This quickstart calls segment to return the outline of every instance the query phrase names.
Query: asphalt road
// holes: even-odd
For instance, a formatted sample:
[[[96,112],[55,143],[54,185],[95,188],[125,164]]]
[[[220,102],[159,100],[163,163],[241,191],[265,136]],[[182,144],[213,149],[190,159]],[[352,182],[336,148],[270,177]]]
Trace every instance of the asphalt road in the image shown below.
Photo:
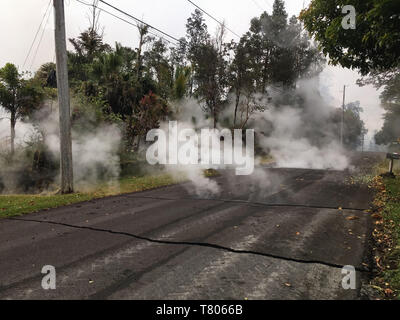
[[[372,198],[372,191],[365,185],[350,182],[349,177],[366,171],[380,156],[373,154],[353,155],[354,170],[341,172],[325,170],[258,168],[252,177],[236,177],[232,172],[226,171],[216,179],[221,191],[218,195],[196,195],[192,185],[188,183],[145,192],[102,199],[11,219],[0,220],[0,299],[359,299],[362,280],[368,277],[369,253],[369,239],[371,232],[371,217],[365,212]],[[342,268],[345,264],[357,267],[357,290],[342,289]],[[56,290],[43,290],[41,269],[46,265],[56,266]]]

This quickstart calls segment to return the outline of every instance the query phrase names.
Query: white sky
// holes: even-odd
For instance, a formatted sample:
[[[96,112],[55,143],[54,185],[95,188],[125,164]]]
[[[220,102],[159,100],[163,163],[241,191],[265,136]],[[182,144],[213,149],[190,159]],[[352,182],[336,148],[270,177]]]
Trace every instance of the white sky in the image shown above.
[[[48,5],[50,0],[0,0],[0,67],[9,62],[16,64],[21,70],[26,57],[36,32]],[[184,36],[186,20],[195,9],[187,0],[107,0],[112,4],[178,38]],[[323,86],[327,87],[332,98],[331,105],[341,106],[342,89],[344,84],[349,85],[347,92],[348,101],[360,100],[364,111],[363,117],[371,134],[382,127],[382,110],[379,106],[379,93],[372,87],[359,88],[354,82],[360,77],[356,72],[335,67],[328,67],[321,77]],[[225,20],[228,27],[240,35],[247,32],[251,18],[261,15],[262,9],[271,12],[273,0],[192,0],[197,4],[220,20]],[[138,36],[137,29],[102,12],[100,22],[104,29],[106,42],[113,45],[116,41],[131,47],[136,47]],[[35,58],[36,46],[35,45],[24,69],[34,71],[43,63],[53,60],[54,55],[53,16],[51,15],[43,34],[43,38]],[[65,0],[67,38],[75,37],[88,27],[88,8],[74,0]],[[306,7],[310,0],[286,0],[286,5],[289,15],[298,15],[305,3]],[[207,19],[210,32],[213,33],[217,25],[213,20]],[[237,39],[234,35],[228,33],[229,38]],[[100,5],[109,11],[114,10]],[[41,29],[37,38],[43,33]],[[92,0],[82,0],[88,3]]]

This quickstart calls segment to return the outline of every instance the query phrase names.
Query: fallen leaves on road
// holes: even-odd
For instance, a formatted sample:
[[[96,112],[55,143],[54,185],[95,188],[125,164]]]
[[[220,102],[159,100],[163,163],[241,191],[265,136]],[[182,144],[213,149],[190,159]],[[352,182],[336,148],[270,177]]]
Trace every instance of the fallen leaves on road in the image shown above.
[[[345,218],[347,219],[345,220],[351,221],[355,220],[359,220],[359,217],[355,216],[350,216]]]
[[[385,295],[389,297],[393,296],[394,292],[394,291],[388,288],[389,289],[385,289],[384,294],[385,292]]]
[[[375,226],[372,234],[375,242],[374,253],[375,268],[377,270],[375,278],[371,282],[371,287],[380,292],[381,299],[394,299],[396,296],[396,292],[391,285],[386,279],[388,272],[396,268],[396,266],[391,266],[391,253],[395,246],[392,233],[395,228],[394,223],[390,220],[386,218],[388,213],[387,208],[388,203],[392,201],[390,193],[386,190],[386,186],[382,177],[376,177],[371,185],[374,190],[375,188],[376,194],[372,208],[371,216],[374,220],[373,222]]]
[[[370,216],[374,219],[379,219],[379,220],[383,219],[383,216],[381,214],[375,213]]]

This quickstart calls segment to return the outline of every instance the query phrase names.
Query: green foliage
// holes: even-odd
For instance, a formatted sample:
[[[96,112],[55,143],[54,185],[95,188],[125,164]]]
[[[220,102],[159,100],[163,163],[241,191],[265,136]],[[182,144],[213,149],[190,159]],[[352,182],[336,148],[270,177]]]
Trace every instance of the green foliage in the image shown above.
[[[223,56],[226,54],[226,49],[222,52],[217,49],[212,43],[208,42],[200,45],[197,49],[194,58],[194,74],[193,78],[196,84],[194,92],[195,97],[203,104],[204,109],[210,117],[214,118],[214,126],[215,128],[218,120],[218,115],[221,110],[226,99],[225,90],[228,85],[228,80],[226,71],[227,67],[227,63]]]
[[[383,221],[385,228],[386,239],[391,239],[391,247],[384,258],[385,264],[381,275],[385,282],[389,283],[398,299],[400,298],[400,203],[399,199],[400,193],[400,181],[398,178],[394,179],[384,179],[384,183],[386,190],[387,200],[384,207]]]
[[[375,140],[377,144],[385,145],[397,141],[399,141],[400,137],[400,71],[397,71],[397,73],[391,74],[391,78],[384,80],[385,87],[381,95],[382,105],[386,112],[384,118],[384,124],[381,130],[375,136]]]
[[[43,96],[43,91],[37,87],[34,81],[23,79],[21,74],[18,71],[15,65],[8,63],[0,70],[0,105],[8,111],[17,119],[32,112],[39,106]]]
[[[170,65],[167,55],[168,49],[166,45],[162,39],[161,39],[154,42],[151,49],[144,54],[144,62],[146,66],[147,76],[156,79],[156,91],[162,98],[166,99],[170,96],[173,85],[173,66]]]
[[[399,17],[400,9],[400,2],[397,0],[312,0],[308,8],[301,13],[300,18],[304,23],[305,27],[315,38],[319,43],[325,55],[329,55],[330,61],[333,65],[339,64],[346,68],[355,68],[360,70],[363,74],[367,74],[374,70],[384,71],[399,66],[400,56],[400,21]],[[342,8],[347,5],[353,5],[356,9],[356,29],[345,30],[342,26],[342,20],[345,16],[342,12]]]
[[[14,154],[15,127],[18,119],[19,119],[30,114],[40,106],[43,98],[43,92],[40,88],[36,86],[34,81],[23,79],[16,66],[8,62],[4,67],[0,69],[0,104],[6,111],[10,113],[11,141],[11,155]]]
[[[182,67],[178,66],[176,71],[175,74],[175,80],[173,90],[173,96],[176,100],[180,100],[184,98],[187,93],[188,88],[188,84],[191,73],[191,71],[189,67]]]
[[[138,109],[135,113],[132,120],[134,125],[132,127],[134,131],[133,134],[136,136],[144,136],[148,131],[159,127],[161,120],[165,119],[169,112],[168,104],[161,98],[150,91],[150,92],[141,99]]]
[[[94,189],[84,193],[78,193],[66,195],[60,195],[56,194],[48,195],[0,195],[0,218],[16,216],[39,211],[82,202],[102,198],[108,196],[136,192],[142,191],[174,184],[184,181],[185,177],[179,178],[174,178],[169,175],[150,175],[139,177],[121,178],[117,186],[113,187],[107,184],[100,184],[92,187]]]
[[[39,86],[43,88],[57,88],[56,70],[56,66],[54,62],[50,62],[42,65],[35,74],[33,80]]]
[[[344,146],[351,150],[356,150],[361,146],[363,138],[368,131],[365,129],[365,125],[361,118],[361,114],[363,110],[360,106],[360,102],[356,101],[348,104],[345,106],[344,121]],[[342,109],[340,108],[333,114],[332,121],[335,125],[335,131],[339,133],[341,129],[342,113]]]
[[[266,11],[258,18],[254,18],[251,22],[250,30],[242,38],[240,43],[246,48],[246,56],[249,64],[248,69],[252,71],[252,77],[256,84],[256,90],[261,93],[264,93],[267,85],[272,84],[279,84],[291,89],[300,78],[315,76],[322,71],[322,65],[326,62],[311,40],[303,31],[299,21],[294,16],[289,19],[283,1],[276,0],[274,4],[274,9],[271,16]],[[244,61],[243,57],[240,61]]]
[[[221,28],[215,38],[211,37],[201,11],[197,10],[187,19],[186,30],[186,37],[181,39],[176,48],[168,48],[163,40],[155,40],[149,36],[146,26],[139,26],[139,47],[135,50],[116,44],[115,49],[103,43],[102,35],[97,33],[96,28],[91,27],[77,38],[70,40],[74,48],[74,52],[69,52],[69,70],[71,86],[75,92],[100,101],[104,106],[103,111],[117,116],[126,122],[126,133],[128,146],[136,139],[141,139],[135,135],[143,135],[148,124],[157,124],[160,119],[153,120],[154,115],[164,116],[157,111],[153,113],[143,112],[143,99],[152,95],[167,105],[174,100],[179,100],[187,96],[198,98],[207,118],[213,118],[215,127],[219,119],[219,114],[229,101],[229,92],[235,94],[237,107],[235,111],[235,120],[238,112],[250,113],[259,110],[260,105],[255,99],[255,93],[264,93],[269,84],[283,83],[286,87],[293,87],[299,78],[314,75],[320,71],[319,67],[323,62],[319,53],[313,46],[309,38],[302,32],[301,27],[296,18],[288,19],[283,0],[275,0],[273,15],[265,13],[259,18],[253,19],[249,32],[244,35],[238,44],[224,42],[225,29]],[[38,78],[42,80],[45,76],[40,71]],[[244,123],[249,119],[246,115]],[[148,49],[144,51],[144,44]]]
[[[79,80],[83,81],[87,80],[89,72],[89,65],[99,54],[110,51],[111,49],[109,45],[103,43],[102,34],[97,33],[96,29],[90,28],[89,29],[81,33],[78,38],[74,39],[68,39],[74,48],[74,52],[68,52],[69,73],[71,80]]]

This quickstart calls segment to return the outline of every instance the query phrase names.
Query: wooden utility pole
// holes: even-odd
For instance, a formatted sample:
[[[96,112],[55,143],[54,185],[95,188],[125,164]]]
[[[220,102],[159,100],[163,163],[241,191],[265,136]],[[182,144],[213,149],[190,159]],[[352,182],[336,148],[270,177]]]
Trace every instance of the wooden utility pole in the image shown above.
[[[65,22],[64,5],[64,0],[53,0],[55,16],[55,40],[56,54],[57,76],[58,99],[59,105],[60,140],[61,187],[61,194],[73,193],[73,172],[72,153],[71,130],[70,102],[68,78],[67,59]]]
[[[343,95],[342,113],[341,126],[341,144],[343,148],[344,142],[344,128],[345,108],[346,90],[346,86],[344,86]]]

